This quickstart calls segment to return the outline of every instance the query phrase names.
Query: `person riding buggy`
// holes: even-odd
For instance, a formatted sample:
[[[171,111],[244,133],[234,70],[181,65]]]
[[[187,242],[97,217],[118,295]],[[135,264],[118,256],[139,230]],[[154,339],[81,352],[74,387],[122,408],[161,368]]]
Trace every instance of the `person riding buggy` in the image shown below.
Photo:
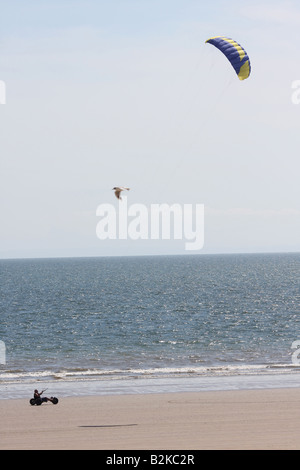
[[[55,397],[47,398],[49,397],[42,397],[42,395],[45,391],[46,390],[42,390],[40,393],[36,388],[34,391],[34,396],[31,400],[30,398],[30,404],[33,405],[40,405],[49,401],[55,405],[58,403],[58,399]]]
[[[46,391],[44,390],[43,390],[39,393],[37,389],[35,389],[34,392],[34,397],[35,401],[37,399],[41,399],[42,403],[50,401],[51,402],[53,402],[53,397],[50,398],[46,397],[42,397],[42,394]]]

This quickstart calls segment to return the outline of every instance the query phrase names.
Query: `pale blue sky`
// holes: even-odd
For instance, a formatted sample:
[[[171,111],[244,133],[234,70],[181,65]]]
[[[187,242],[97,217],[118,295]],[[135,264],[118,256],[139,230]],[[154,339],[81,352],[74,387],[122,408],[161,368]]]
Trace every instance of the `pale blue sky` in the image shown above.
[[[201,253],[277,251],[300,251],[299,153],[300,145],[300,106],[292,103],[292,82],[300,79],[300,4],[295,1],[224,1],[204,2],[193,0],[29,1],[13,0],[9,2],[0,1],[0,79],[6,82],[6,105],[0,105],[0,204],[1,213],[0,257],[83,256],[184,253],[184,243],[177,241],[101,241],[96,238],[96,207],[102,203],[117,203],[110,188],[118,184],[131,187],[127,203],[205,204],[205,246]],[[204,40],[214,35],[226,35],[235,39],[245,47],[251,59],[252,73],[248,80],[240,82],[224,56]]]

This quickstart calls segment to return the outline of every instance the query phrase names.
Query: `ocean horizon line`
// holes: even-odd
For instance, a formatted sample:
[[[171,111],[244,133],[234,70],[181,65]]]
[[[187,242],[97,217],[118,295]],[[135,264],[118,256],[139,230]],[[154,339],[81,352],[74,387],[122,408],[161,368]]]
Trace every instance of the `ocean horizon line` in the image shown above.
[[[0,257],[0,261],[5,261],[14,260],[18,261],[27,260],[41,260],[76,259],[115,258],[135,258],[170,257],[196,257],[219,256],[225,256],[246,255],[244,256],[253,255],[295,255],[300,254],[300,251],[253,251],[249,252],[245,251],[231,251],[229,252],[223,252],[201,253],[170,253],[166,254],[162,253],[154,254],[124,254],[112,255],[114,254],[106,255],[82,255],[40,256],[9,257]]]

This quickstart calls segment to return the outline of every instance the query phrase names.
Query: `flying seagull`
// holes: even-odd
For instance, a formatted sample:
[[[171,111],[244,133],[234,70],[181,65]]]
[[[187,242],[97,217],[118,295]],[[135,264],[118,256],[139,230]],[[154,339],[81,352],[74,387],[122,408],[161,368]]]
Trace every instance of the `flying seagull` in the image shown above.
[[[130,188],[124,187],[114,187],[113,190],[115,191],[115,195],[119,200],[123,200],[122,199],[120,195],[122,191],[127,190],[128,190],[129,192]]]

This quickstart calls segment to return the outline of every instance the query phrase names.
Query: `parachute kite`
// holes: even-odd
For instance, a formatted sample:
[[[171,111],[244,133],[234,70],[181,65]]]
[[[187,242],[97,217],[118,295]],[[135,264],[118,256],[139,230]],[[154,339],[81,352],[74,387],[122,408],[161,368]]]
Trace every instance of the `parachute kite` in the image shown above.
[[[230,62],[234,69],[239,79],[242,80],[246,79],[250,76],[251,69],[249,57],[245,50],[242,46],[232,39],[221,36],[217,36],[211,38],[206,41],[206,43],[210,43],[220,50],[227,58]]]

